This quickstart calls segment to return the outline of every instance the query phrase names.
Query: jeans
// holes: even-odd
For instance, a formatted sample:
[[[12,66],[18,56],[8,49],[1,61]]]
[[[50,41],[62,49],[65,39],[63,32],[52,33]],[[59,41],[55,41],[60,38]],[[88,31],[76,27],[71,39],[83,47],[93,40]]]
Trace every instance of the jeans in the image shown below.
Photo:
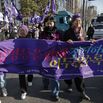
[[[58,80],[51,79],[50,82],[51,80],[51,85],[52,95],[55,96],[59,96],[60,88],[60,84]]]
[[[48,89],[49,83],[50,81],[51,84],[51,91],[53,96],[59,96],[60,86],[60,85],[59,81],[54,79],[50,79],[43,77],[42,81],[43,79],[43,83],[44,87],[47,87]]]
[[[0,74],[0,88],[5,88],[6,84],[5,77],[7,76],[4,74]]]

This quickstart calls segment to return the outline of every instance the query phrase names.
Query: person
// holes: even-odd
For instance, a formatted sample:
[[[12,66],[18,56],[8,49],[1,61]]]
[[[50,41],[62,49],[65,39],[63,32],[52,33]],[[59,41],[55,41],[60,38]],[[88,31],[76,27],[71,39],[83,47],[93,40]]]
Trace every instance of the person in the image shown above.
[[[1,41],[5,40],[5,36],[4,33],[5,35],[4,31],[5,33],[5,28],[4,23],[0,21],[0,41]]]
[[[70,28],[66,31],[64,38],[64,41],[70,41],[68,42],[79,41],[85,41],[83,34],[83,30],[82,25],[81,18],[79,14],[75,14],[72,18],[71,24]],[[90,97],[86,95],[88,94],[85,93],[85,85],[82,77],[78,76],[79,77],[75,77],[74,80],[77,90],[80,92],[81,97],[85,99],[90,100]],[[69,79],[71,80],[64,80],[67,85],[68,85],[68,89],[66,89],[70,92],[72,92],[72,80],[74,79]]]
[[[19,74],[19,80],[21,93],[21,99],[26,99],[27,91],[27,86],[26,79],[26,75],[24,74]],[[28,29],[26,25],[21,25],[18,30],[18,34],[19,38],[27,38],[28,33]],[[29,75],[27,76],[28,86],[32,86],[32,83],[33,75]]]
[[[9,24],[4,22],[4,26],[1,28],[3,32],[5,35],[4,34],[4,39],[8,39],[9,35]]]
[[[93,39],[94,29],[93,25],[91,24],[88,28],[87,32],[88,40]]]
[[[6,87],[6,74],[2,72],[0,72],[0,88],[3,96],[6,97],[8,95]],[[0,21],[0,41],[3,40],[4,40],[5,37],[4,36],[2,33],[2,31],[6,28],[1,26],[3,26],[3,22],[1,23]],[[2,38],[2,37],[3,37],[4,38]]]
[[[17,33],[18,29],[16,25],[16,23],[13,28],[14,37],[16,40],[17,36]]]
[[[40,24],[35,24],[35,32],[34,30],[35,34],[35,39],[39,39],[39,31],[40,31],[38,27],[39,25]]]
[[[55,40],[55,41],[60,39],[60,35],[57,31],[56,27],[55,26],[55,22],[53,18],[54,17],[47,17],[46,19],[45,17],[44,24],[44,31],[41,32],[39,36],[39,39],[54,40]],[[61,100],[59,98],[59,90],[60,86],[59,81],[54,79],[50,79],[43,77],[43,81],[44,89],[48,89],[49,83],[50,81],[51,83],[51,87],[53,99],[56,101],[57,101]]]
[[[2,72],[0,72],[0,85],[1,91],[3,96],[6,97],[8,95],[6,87],[6,74]]]

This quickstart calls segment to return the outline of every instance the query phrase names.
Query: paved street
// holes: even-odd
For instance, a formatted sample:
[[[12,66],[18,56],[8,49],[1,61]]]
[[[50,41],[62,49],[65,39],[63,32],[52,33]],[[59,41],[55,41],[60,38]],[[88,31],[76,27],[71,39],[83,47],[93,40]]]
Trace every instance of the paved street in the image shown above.
[[[42,81],[40,76],[36,75],[36,77],[34,74],[33,85],[33,86],[28,88],[28,95],[26,99],[27,100],[20,100],[20,93],[19,86],[18,75],[14,74],[8,74],[7,77],[7,85],[8,93],[8,97],[0,97],[0,98],[2,101],[2,103],[55,103],[52,99],[51,97],[50,90],[42,90]],[[90,102],[85,100],[81,100],[79,97],[79,95],[77,91],[76,90],[75,86],[73,84],[73,92],[71,93],[66,92],[65,90],[66,86],[64,82],[62,80],[61,83],[61,90],[60,97],[61,101],[58,103],[103,103],[103,78],[101,77],[97,77],[99,78],[90,78],[85,80],[86,87],[87,91],[87,94],[91,97],[91,101]]]

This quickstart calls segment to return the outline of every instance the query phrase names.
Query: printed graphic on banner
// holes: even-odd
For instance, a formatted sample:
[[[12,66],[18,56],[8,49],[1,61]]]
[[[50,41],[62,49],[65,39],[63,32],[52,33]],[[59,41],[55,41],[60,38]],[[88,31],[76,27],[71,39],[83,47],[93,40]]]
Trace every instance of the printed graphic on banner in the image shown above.
[[[75,42],[71,43],[63,42],[59,42],[47,40],[39,40],[29,39],[25,38],[27,39],[17,39],[13,40],[13,39],[0,42],[0,71],[2,72],[13,73],[17,73],[28,74],[37,73],[41,75],[45,76],[49,78],[64,79],[74,78],[77,76],[83,76],[83,78],[86,78],[96,76],[102,76],[103,74],[103,40],[99,40],[94,43],[88,42]]]

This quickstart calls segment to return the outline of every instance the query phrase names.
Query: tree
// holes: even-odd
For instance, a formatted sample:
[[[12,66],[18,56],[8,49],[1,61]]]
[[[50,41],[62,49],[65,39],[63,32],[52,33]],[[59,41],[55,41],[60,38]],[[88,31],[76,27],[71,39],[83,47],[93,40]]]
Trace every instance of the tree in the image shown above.
[[[24,16],[27,16],[32,15],[30,14],[35,12],[41,15],[42,15],[48,2],[48,0],[20,0],[21,7],[21,11]]]
[[[21,7],[21,11],[24,16],[28,16],[33,12],[38,11],[38,7],[37,3],[33,0],[20,0]]]
[[[48,2],[48,0],[35,0],[38,6],[38,12],[41,16],[43,14],[46,6]]]

